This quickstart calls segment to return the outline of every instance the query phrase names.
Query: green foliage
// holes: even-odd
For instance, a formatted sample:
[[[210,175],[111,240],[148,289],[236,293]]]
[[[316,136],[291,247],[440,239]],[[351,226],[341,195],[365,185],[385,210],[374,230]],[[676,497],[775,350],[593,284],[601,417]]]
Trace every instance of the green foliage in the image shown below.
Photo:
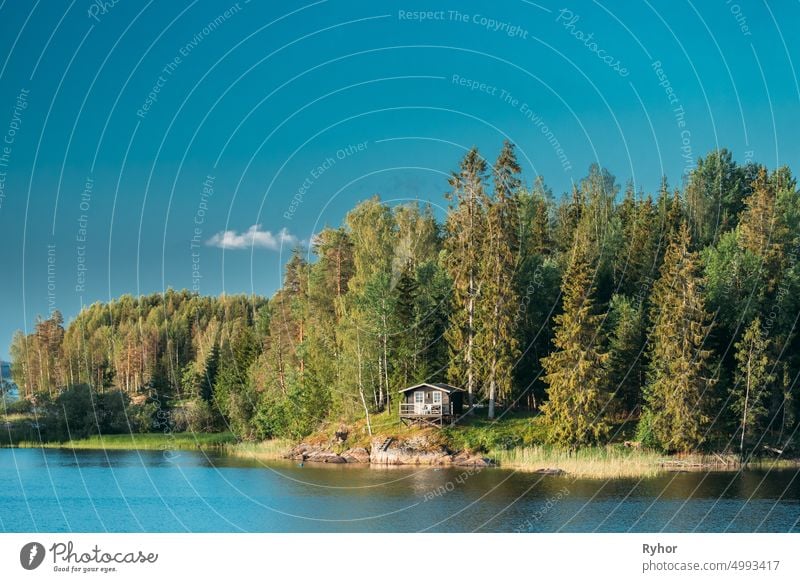
[[[743,201],[749,192],[751,180],[747,177],[752,177],[748,169],[739,167],[733,159],[730,151],[722,149],[711,152],[704,158],[700,158],[695,169],[691,172],[686,190],[686,195],[690,233],[695,244],[700,247],[710,244],[735,225],[736,219],[743,207]]]
[[[7,414],[26,414],[32,411],[33,406],[30,400],[26,399],[19,399],[13,401],[5,400],[0,405],[0,411],[3,411]]]
[[[208,402],[201,398],[196,397],[192,399],[183,401],[173,409],[171,417],[172,425],[172,430],[179,432],[189,432],[196,433],[213,432],[220,429],[217,417]]]
[[[520,414],[516,414],[495,420],[476,416],[461,424],[443,429],[449,447],[453,450],[467,450],[474,453],[492,453],[517,447],[538,445],[547,442],[547,427],[544,417],[540,415],[533,416]]]
[[[649,332],[649,347],[650,365],[648,383],[646,390],[646,407],[651,415],[650,426],[655,439],[666,451],[688,451],[697,448],[706,439],[715,382],[709,364],[711,353],[706,347],[710,317],[705,310],[701,289],[701,280],[697,272],[697,255],[689,250],[690,240],[688,227],[684,224],[670,242],[665,255],[660,277],[653,289],[651,315],[652,326]]]
[[[614,395],[615,407],[628,415],[640,406],[645,372],[644,360],[645,324],[643,307],[625,296],[615,295],[610,302],[608,324],[611,331],[609,342],[610,359],[609,366],[609,378]]]
[[[470,148],[449,180],[449,210],[440,224],[429,204],[389,204],[374,196],[353,207],[339,227],[323,227],[307,248],[295,248],[286,264],[283,284],[270,299],[254,296],[203,297],[184,290],[121,298],[85,307],[68,325],[57,311],[34,322],[32,334],[16,333],[11,341],[12,375],[24,399],[11,406],[17,437],[54,439],[147,430],[230,431],[241,441],[273,437],[297,439],[339,422],[363,422],[365,440],[387,422],[397,422],[396,391],[413,383],[444,380],[469,390],[469,400],[486,402],[489,417],[502,406],[502,420],[489,427],[473,413],[465,430],[452,432],[468,448],[483,451],[549,443],[572,449],[609,440],[612,422],[639,418],[638,436],[648,447],[687,452],[709,443],[727,443],[738,433],[748,446],[764,439],[781,446],[794,435],[800,400],[792,396],[800,369],[800,336],[794,326],[800,309],[800,195],[788,167],[769,171],[755,164],[737,165],[729,152],[720,149],[699,160],[683,191],[663,183],[654,195],[636,191],[630,183],[620,201],[616,178],[597,164],[557,201],[540,175],[525,187],[512,143],[506,142],[491,169],[477,148]],[[515,405],[545,412],[522,427],[508,417]]]
[[[745,443],[752,442],[753,438],[763,436],[768,418],[768,400],[775,377],[773,372],[774,368],[768,354],[769,343],[763,332],[761,319],[757,316],[746,329],[742,338],[735,346],[737,366],[735,376],[735,381],[731,389],[731,410],[739,416],[741,436],[740,443],[740,451],[744,453]]]
[[[487,163],[474,146],[462,160],[459,170],[451,175],[449,182],[452,190],[448,195],[451,204],[445,225],[444,258],[445,267],[453,283],[450,324],[445,335],[450,352],[448,378],[454,384],[465,387],[468,393],[468,404],[472,405],[478,389],[478,381],[475,348],[475,339],[479,331],[480,322],[477,316],[477,298],[480,287],[479,276],[486,230],[486,181]]]
[[[591,277],[589,241],[578,232],[573,257],[564,277],[562,291],[564,298],[563,312],[555,318],[554,351],[541,360],[546,373],[545,381],[548,386],[548,402],[542,407],[550,427],[550,440],[555,444],[571,447],[583,446],[603,441],[610,431],[609,417],[611,400],[609,388],[608,369],[609,354],[604,351],[600,325],[601,316],[596,313],[593,295],[595,291]]]
[[[507,140],[494,167],[494,197],[485,201],[486,215],[483,259],[478,273],[480,296],[476,311],[475,360],[483,375],[484,392],[488,400],[488,417],[494,419],[496,402],[506,403],[512,394],[513,368],[519,357],[520,352],[516,335],[517,313],[519,303],[518,282],[520,253],[519,244],[520,216],[518,194],[520,169],[512,145]]]
[[[40,423],[44,435],[52,439],[63,441],[73,439],[79,439],[98,434],[107,435],[141,432],[151,430],[156,408],[154,403],[132,404],[127,394],[117,390],[99,393],[89,386],[82,384],[68,388],[50,402],[44,402],[39,398],[38,408],[44,411]]]
[[[640,443],[644,447],[649,449],[658,450],[662,449],[661,443],[654,432],[653,425],[654,416],[653,412],[649,410],[645,410],[641,415],[636,427],[635,440]]]

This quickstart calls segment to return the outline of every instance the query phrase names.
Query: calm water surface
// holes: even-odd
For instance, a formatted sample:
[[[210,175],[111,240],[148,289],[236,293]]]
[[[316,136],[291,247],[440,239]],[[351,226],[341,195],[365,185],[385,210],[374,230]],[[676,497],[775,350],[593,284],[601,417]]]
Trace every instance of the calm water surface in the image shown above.
[[[195,452],[127,451],[71,451],[24,449],[0,449],[0,531],[151,532],[367,532],[446,531],[617,532],[631,531],[778,532],[800,531],[800,477],[796,470],[668,474],[657,478],[601,481],[535,475],[490,468],[470,474],[462,469],[386,468],[298,465],[292,462],[265,463]]]

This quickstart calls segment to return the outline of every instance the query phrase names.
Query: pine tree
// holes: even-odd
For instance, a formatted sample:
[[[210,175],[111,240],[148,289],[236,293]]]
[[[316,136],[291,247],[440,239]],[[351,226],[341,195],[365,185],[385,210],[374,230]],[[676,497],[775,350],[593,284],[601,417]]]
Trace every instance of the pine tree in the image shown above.
[[[517,282],[519,255],[519,210],[517,193],[520,183],[518,176],[520,169],[515,156],[513,145],[506,141],[494,167],[494,198],[486,201],[486,237],[484,241],[484,250],[479,274],[481,295],[478,307],[479,331],[476,337],[476,355],[483,373],[488,400],[488,418],[494,418],[496,402],[507,400],[512,390],[513,369],[519,355],[516,333],[518,303]]]
[[[735,344],[737,365],[734,384],[731,390],[731,410],[740,415],[740,453],[744,456],[745,442],[766,429],[764,422],[768,415],[767,402],[771,384],[776,380],[772,373],[768,353],[769,342],[763,335],[761,318],[757,316],[747,328],[741,340]]]
[[[313,242],[314,251],[319,259],[318,267],[314,283],[309,290],[310,294],[316,292],[322,300],[325,295],[332,305],[340,302],[347,290],[348,283],[354,273],[353,256],[353,244],[347,232],[342,228],[334,229],[326,228],[317,235]]]
[[[709,331],[709,317],[704,307],[700,278],[697,273],[697,256],[688,249],[691,243],[688,226],[684,223],[672,239],[666,251],[659,278],[653,287],[651,315],[652,326],[649,333],[650,361],[648,384],[646,390],[646,410],[649,414],[651,435],[666,449],[670,451],[689,451],[702,444],[709,422],[708,409],[714,380],[710,377],[708,363],[712,353],[703,346]]]
[[[601,325],[602,316],[596,314],[593,296],[595,290],[592,281],[592,265],[589,240],[579,230],[570,263],[562,282],[563,312],[555,318],[554,351],[542,360],[548,392],[548,402],[542,406],[550,427],[549,437],[556,444],[574,447],[601,442],[607,435],[610,429],[608,417],[610,395],[608,391],[608,373],[607,369],[609,354],[602,350]]]

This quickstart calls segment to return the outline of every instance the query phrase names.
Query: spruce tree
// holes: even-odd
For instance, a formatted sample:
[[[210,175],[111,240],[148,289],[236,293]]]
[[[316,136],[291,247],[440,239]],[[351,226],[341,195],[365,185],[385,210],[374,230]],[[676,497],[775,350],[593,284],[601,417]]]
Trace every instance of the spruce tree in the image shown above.
[[[574,447],[600,442],[606,437],[610,429],[609,419],[608,366],[609,354],[602,349],[601,328],[602,316],[596,313],[593,297],[595,290],[592,279],[592,263],[589,238],[579,230],[577,236],[571,260],[562,282],[563,312],[555,317],[554,351],[542,360],[548,392],[548,401],[543,407],[549,426],[549,439],[556,444]]]
[[[408,387],[416,376],[418,349],[418,344],[416,340],[418,335],[417,322],[417,304],[419,285],[416,279],[413,263],[409,260],[403,269],[393,290],[393,311],[391,325],[391,357],[394,362],[392,378],[392,388],[397,389]]]
[[[771,292],[778,286],[785,257],[788,231],[784,221],[777,208],[777,194],[775,180],[768,178],[766,170],[761,167],[752,185],[752,193],[745,199],[745,209],[742,213],[738,227],[738,238],[741,248],[759,258],[761,265],[760,277],[764,280],[764,289]]]
[[[644,325],[643,308],[641,304],[621,295],[614,295],[611,300],[609,316],[611,332],[609,341],[610,361],[610,379],[617,407],[629,415],[641,404],[644,379],[643,353],[644,341]]]
[[[453,191],[447,195],[452,205],[446,221],[445,255],[446,268],[453,282],[452,311],[450,325],[447,330],[446,337],[450,352],[450,362],[448,374],[452,381],[466,386],[471,411],[478,385],[475,361],[475,339],[478,329],[478,322],[476,316],[477,299],[480,291],[479,270],[483,254],[483,238],[485,234],[485,187],[487,164],[474,146],[465,156],[460,165],[459,171],[453,173],[449,181]]]
[[[519,208],[517,194],[520,183],[518,176],[520,169],[515,156],[513,144],[506,141],[494,167],[494,198],[486,201],[486,233],[480,271],[480,282],[481,294],[478,306],[479,331],[476,337],[476,353],[488,397],[488,418],[494,418],[496,401],[506,401],[511,394],[513,382],[513,369],[519,355],[516,333],[516,315],[519,305],[517,286],[519,255]]]
[[[710,152],[705,158],[700,158],[695,169],[691,172],[686,189],[687,211],[690,229],[693,241],[700,248],[716,241],[720,235],[734,227],[736,218],[742,207],[742,201],[746,191],[746,185],[743,172],[732,158],[732,154],[724,148]]]
[[[659,278],[653,286],[651,316],[652,325],[649,332],[650,360],[648,383],[646,390],[646,411],[653,437],[667,451],[688,451],[696,448],[703,442],[710,419],[708,413],[711,389],[715,381],[710,377],[709,362],[712,353],[703,346],[709,331],[709,316],[705,310],[701,287],[701,280],[697,272],[697,255],[689,250],[691,242],[688,226],[683,223],[666,250]]]

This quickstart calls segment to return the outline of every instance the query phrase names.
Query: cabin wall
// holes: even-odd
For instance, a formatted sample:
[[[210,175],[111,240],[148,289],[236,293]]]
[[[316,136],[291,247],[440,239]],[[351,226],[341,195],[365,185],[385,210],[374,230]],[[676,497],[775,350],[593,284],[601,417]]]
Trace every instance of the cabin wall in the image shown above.
[[[451,401],[451,395],[445,392],[432,389],[424,390],[425,395],[424,404],[433,404],[433,392],[440,392],[442,395],[442,405],[448,405]],[[403,393],[403,402],[409,404],[414,404],[414,394],[417,390],[413,390]]]

